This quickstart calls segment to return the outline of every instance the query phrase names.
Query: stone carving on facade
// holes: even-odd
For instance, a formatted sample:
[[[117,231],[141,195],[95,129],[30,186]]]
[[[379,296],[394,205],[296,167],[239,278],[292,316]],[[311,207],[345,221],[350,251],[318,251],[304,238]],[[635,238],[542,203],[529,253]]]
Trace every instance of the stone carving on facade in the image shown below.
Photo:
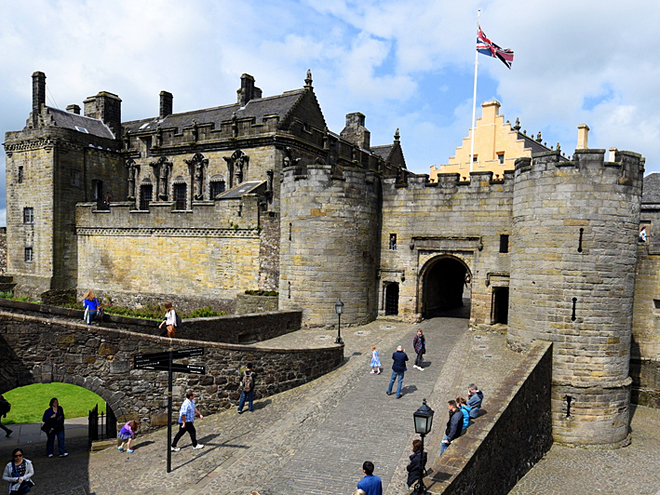
[[[266,172],[267,177],[266,184],[266,190],[267,194],[272,196],[273,190],[273,181],[274,173],[272,169],[271,169]]]
[[[173,164],[165,156],[161,156],[155,161],[150,163],[150,166],[154,169],[154,174],[157,178],[158,198],[164,201],[168,199],[168,179],[170,175]]]
[[[133,159],[129,157],[124,160],[124,164],[128,171],[128,192],[127,199],[131,201],[135,200],[135,187],[136,175],[139,170],[139,166]]]
[[[207,170],[209,161],[200,153],[195,153],[191,160],[184,160],[187,165],[189,166],[190,172],[193,178],[194,196],[194,200],[203,200],[204,196],[204,184],[205,170]]]
[[[227,163],[229,180],[229,189],[244,182],[247,178],[249,158],[242,150],[237,150],[229,157],[223,157]]]
[[[198,125],[195,119],[193,119],[192,124],[192,130],[191,130],[193,142],[194,141],[196,142],[198,139]]]

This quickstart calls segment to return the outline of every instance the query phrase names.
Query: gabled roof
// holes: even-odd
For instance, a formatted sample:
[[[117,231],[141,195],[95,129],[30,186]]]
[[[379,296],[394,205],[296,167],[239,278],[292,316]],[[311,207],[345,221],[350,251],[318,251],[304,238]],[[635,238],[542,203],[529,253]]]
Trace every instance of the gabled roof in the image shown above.
[[[157,117],[127,122],[121,125],[132,132],[147,131],[155,131],[159,124],[162,128],[175,127],[179,130],[193,124],[193,120],[199,125],[211,123],[218,129],[223,121],[231,120],[235,112],[237,118],[254,117],[257,124],[262,123],[265,116],[274,114],[284,118],[290,112],[305,93],[304,89],[288,91],[280,95],[252,99],[242,108],[238,103],[211,108],[169,115],[163,118]]]
[[[115,139],[114,135],[107,125],[101,120],[73,113],[50,107],[47,107],[48,114],[52,116],[53,122],[56,126],[73,130],[86,134],[109,139]]]
[[[383,159],[385,161],[387,161],[393,149],[393,144],[389,144],[387,145],[383,145],[375,146],[371,147],[371,151],[376,155]]]
[[[643,178],[643,183],[642,204],[660,204],[660,173],[653,173]]]

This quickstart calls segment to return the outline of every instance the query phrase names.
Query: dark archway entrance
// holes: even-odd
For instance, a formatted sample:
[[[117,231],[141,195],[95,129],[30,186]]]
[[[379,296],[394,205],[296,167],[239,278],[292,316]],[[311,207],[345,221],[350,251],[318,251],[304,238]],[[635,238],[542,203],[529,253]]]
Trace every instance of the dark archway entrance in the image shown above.
[[[399,287],[399,283],[389,283],[385,289],[385,315],[397,315],[398,313]]]
[[[467,282],[471,277],[465,264],[456,258],[444,257],[431,261],[423,276],[422,299],[422,317],[427,318],[438,316],[448,316],[469,317],[469,310],[464,310],[465,303],[464,298]]]

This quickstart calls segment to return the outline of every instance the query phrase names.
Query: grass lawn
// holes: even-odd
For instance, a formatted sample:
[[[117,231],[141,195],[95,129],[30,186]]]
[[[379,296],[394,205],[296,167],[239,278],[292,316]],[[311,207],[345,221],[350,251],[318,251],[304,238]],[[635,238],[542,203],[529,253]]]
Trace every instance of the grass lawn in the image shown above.
[[[16,424],[41,422],[44,413],[53,397],[57,398],[64,411],[66,419],[81,417],[86,417],[89,411],[98,403],[100,412],[105,412],[105,401],[98,395],[84,388],[64,383],[52,383],[48,384],[34,384],[17,388],[2,394],[11,404],[11,409],[6,418],[2,418],[2,424]]]

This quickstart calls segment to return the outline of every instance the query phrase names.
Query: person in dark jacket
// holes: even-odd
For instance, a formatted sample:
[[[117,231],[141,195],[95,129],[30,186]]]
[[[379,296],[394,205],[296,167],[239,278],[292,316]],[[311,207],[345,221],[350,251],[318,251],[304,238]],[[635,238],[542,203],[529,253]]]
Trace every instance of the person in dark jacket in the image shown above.
[[[398,346],[392,357],[393,361],[391,378],[386,394],[391,396],[393,385],[398,376],[397,390],[396,393],[396,398],[401,398],[401,388],[405,372],[407,369],[405,362],[409,360],[402,346]]]
[[[54,449],[54,442],[56,436],[58,438],[59,457],[64,457],[69,456],[65,449],[64,422],[65,418],[63,408],[60,406],[57,398],[52,398],[49,404],[50,407],[45,411],[43,416],[44,428],[47,434],[47,457],[53,457]]]
[[[241,391],[238,408],[238,413],[242,415],[244,405],[247,397],[248,403],[248,411],[253,413],[254,409],[253,404],[256,374],[252,363],[248,363],[246,369],[241,372],[240,380]]]
[[[451,443],[454,440],[459,437],[462,431],[463,417],[463,413],[457,404],[455,400],[448,401],[449,418],[445,432],[445,436],[442,441],[441,448],[441,456]]]
[[[421,440],[417,439],[412,442],[413,454],[409,456],[410,462],[407,467],[408,475],[407,484],[409,489],[412,488],[414,483],[419,480],[420,468],[422,473],[424,473],[427,459],[427,453],[422,451],[422,444]]]
[[[471,383],[468,388],[468,398],[467,405],[471,408],[470,413],[470,418],[476,419],[479,415],[479,411],[482,404],[483,398],[483,392],[479,390],[476,384]]]

